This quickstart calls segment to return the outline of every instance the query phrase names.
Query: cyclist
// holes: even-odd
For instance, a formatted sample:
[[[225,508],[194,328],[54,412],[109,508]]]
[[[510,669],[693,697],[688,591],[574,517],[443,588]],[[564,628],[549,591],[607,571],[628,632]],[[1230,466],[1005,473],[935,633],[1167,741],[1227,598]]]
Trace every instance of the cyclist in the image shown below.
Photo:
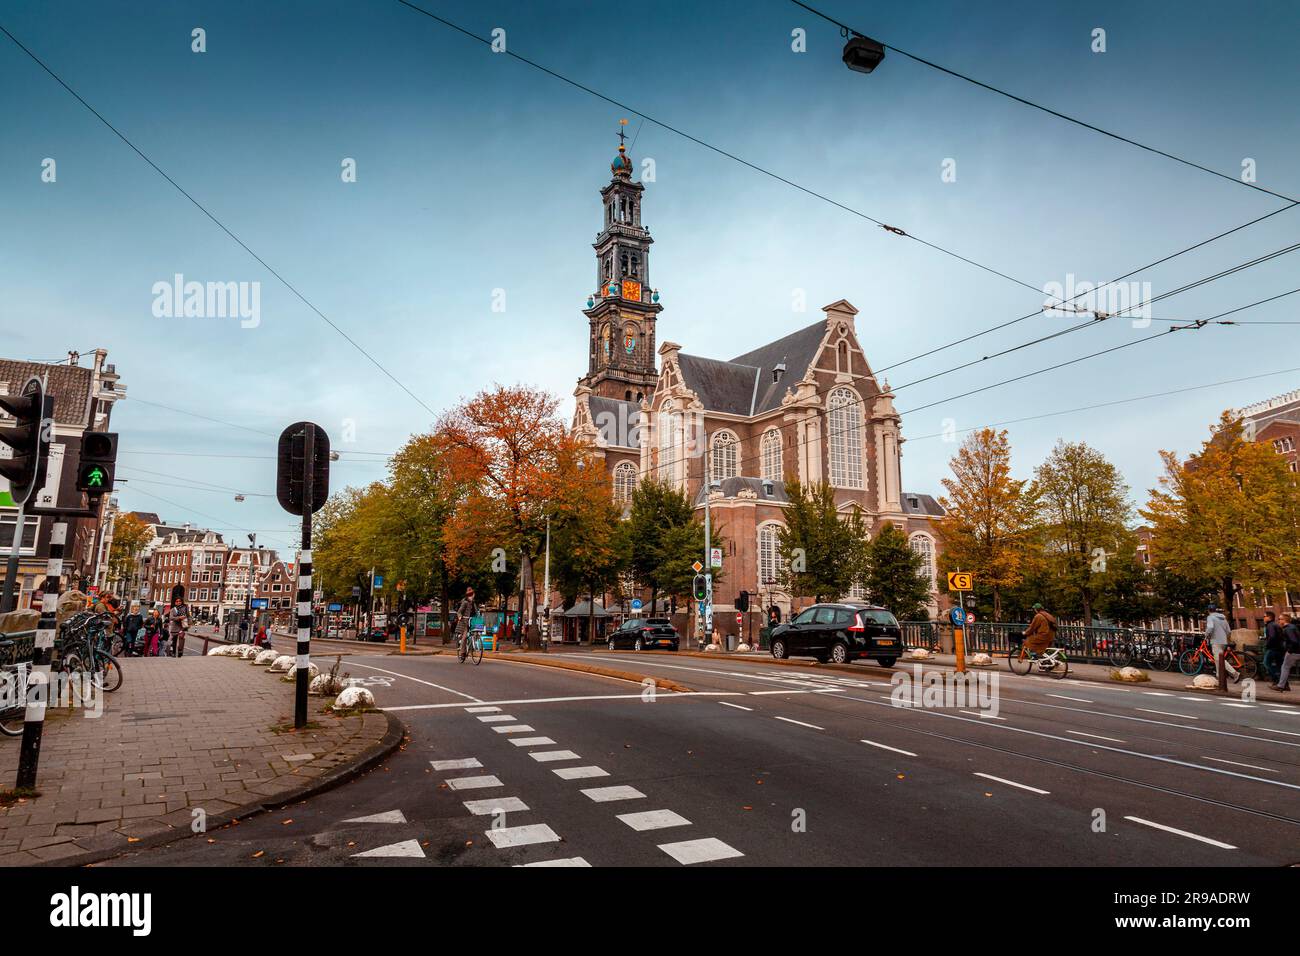
[[[479,613],[479,609],[474,599],[475,593],[473,587],[468,587],[462,600],[457,609],[457,622],[456,626],[457,646],[461,648],[461,642],[467,639],[472,618],[477,617]]]
[[[1030,624],[1023,634],[1024,640],[1024,648],[1032,657],[1037,657],[1047,650],[1054,642],[1057,630],[1057,621],[1053,615],[1046,611],[1040,603],[1034,603],[1032,607],[1035,612]]]
[[[1230,629],[1225,617],[1216,604],[1210,604],[1207,611],[1205,638],[1210,645],[1213,652],[1215,662],[1222,660],[1227,673],[1238,683],[1241,679],[1241,674],[1228,660],[1225,653],[1230,641]]]

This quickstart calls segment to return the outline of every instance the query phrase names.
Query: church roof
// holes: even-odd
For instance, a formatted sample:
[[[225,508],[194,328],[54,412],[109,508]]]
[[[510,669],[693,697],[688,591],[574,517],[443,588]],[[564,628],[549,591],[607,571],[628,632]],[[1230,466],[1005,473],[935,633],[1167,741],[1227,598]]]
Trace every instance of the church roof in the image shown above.
[[[782,503],[788,503],[789,499],[783,481],[778,480],[772,482],[773,490],[771,495],[766,494],[763,487],[763,479],[756,477],[737,476],[723,479],[721,483],[721,491],[724,497],[735,497],[740,490],[748,488],[756,494],[758,501]],[[696,505],[704,504],[705,489],[702,485],[696,497]]]
[[[630,448],[640,447],[641,409],[638,403],[591,394],[587,398],[588,407],[593,425],[603,437],[607,445]]]
[[[778,408],[787,388],[802,379],[815,358],[826,332],[826,321],[822,320],[728,361],[723,361],[679,353],[678,362],[686,385],[697,394],[706,409],[745,416],[757,415]],[[779,383],[773,380],[773,370],[781,362],[787,367]]]
[[[909,514],[916,514],[937,517],[943,517],[946,513],[933,496],[916,493],[904,492],[902,496],[902,503],[904,511]]]

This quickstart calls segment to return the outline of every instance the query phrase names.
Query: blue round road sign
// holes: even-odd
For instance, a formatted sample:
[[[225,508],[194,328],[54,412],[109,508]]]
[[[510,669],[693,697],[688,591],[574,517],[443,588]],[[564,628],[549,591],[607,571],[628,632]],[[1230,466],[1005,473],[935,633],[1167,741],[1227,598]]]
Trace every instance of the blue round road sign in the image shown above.
[[[964,624],[966,615],[964,610],[960,607],[955,607],[950,610],[950,619],[953,624],[957,626],[961,626]]]

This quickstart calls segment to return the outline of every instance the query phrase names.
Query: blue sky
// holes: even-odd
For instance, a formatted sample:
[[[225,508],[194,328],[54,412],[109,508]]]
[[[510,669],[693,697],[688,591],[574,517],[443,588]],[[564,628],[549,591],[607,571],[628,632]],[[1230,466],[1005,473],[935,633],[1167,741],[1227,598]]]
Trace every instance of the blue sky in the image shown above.
[[[787,2],[655,2],[618,6],[572,2],[426,2],[422,5],[484,37],[500,26],[511,49],[627,104],[615,107],[387,0],[359,2],[0,3],[0,22],[436,413],[492,382],[536,384],[560,395],[567,415],[575,379],[585,371],[585,297],[593,289],[593,242],[620,116],[630,116],[633,160],[655,159],[643,214],[655,238],[650,281],[663,295],[658,339],[724,359],[817,319],[820,304],[850,299],[869,359],[879,368],[1037,308],[1043,296],[894,235],[640,119],[638,110],[883,221],[1029,283],[1106,280],[1284,205],[1281,200],[1090,133],[892,54],[868,77],[843,68],[838,30]],[[273,490],[272,436],[293,420],[318,420],[343,452],[390,452],[434,417],[381,373],[14,46],[0,35],[0,304],[7,357],[44,358],[105,346],[130,391],[113,416],[122,437],[122,505],[291,544],[290,521],[273,500],[183,486],[193,480],[259,494]],[[1300,71],[1290,46],[1300,19],[1294,3],[937,3],[866,4],[821,0],[816,5],[891,44],[1234,176],[1253,158],[1260,185],[1300,197],[1294,96]],[[1177,335],[904,417],[904,485],[936,494],[955,446],[929,434],[1110,400],[1300,365],[1294,326],[1216,327]],[[1159,448],[1192,449],[1221,410],[1297,388],[1299,373],[1010,427],[1017,472],[1027,474],[1059,437],[1087,440],[1119,464],[1139,500],[1156,479]],[[900,411],[1154,332],[1115,321],[898,391]],[[1299,208],[1136,277],[1157,294],[1298,240]],[[179,273],[192,281],[261,282],[261,321],[154,317],[152,286]],[[1197,319],[1296,287],[1296,253],[1160,303],[1155,316]],[[894,387],[1070,324],[1064,317],[1041,317],[886,374]],[[334,487],[380,478],[383,458],[348,453],[334,468]],[[1239,319],[1296,320],[1299,296],[1240,314]],[[245,425],[237,430],[143,404],[148,400]],[[207,30],[207,53],[191,52],[192,28]],[[807,30],[808,52],[791,52],[791,30]],[[356,159],[357,183],[341,182],[342,159]],[[57,160],[57,182],[40,181],[44,158]],[[1095,27],[1106,29],[1106,53],[1090,51]],[[956,182],[941,181],[944,160],[956,161]],[[505,289],[506,311],[492,311],[494,289]],[[795,290],[805,290],[809,312],[794,311]]]

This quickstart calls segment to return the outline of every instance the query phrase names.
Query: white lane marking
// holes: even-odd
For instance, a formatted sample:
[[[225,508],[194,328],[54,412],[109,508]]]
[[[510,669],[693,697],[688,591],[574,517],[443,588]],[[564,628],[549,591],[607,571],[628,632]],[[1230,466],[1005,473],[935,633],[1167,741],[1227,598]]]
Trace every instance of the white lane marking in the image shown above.
[[[1045,696],[1078,702],[1091,703],[1096,703],[1093,700],[1067,696],[1066,695],[1054,694],[1045,694]]]
[[[609,776],[608,772],[596,766],[585,766],[581,767],[572,767],[560,768],[553,770],[556,775],[565,780],[582,779]]]
[[[1253,709],[1255,705],[1250,704],[1220,701],[1221,705],[1231,707]]]
[[[1277,730],[1269,728],[1258,727],[1253,729],[1261,730],[1272,733],[1284,734],[1290,736],[1300,736],[1300,733],[1296,733],[1288,731]]]
[[[541,745],[554,745],[555,741],[551,738],[542,736],[537,737],[515,738],[509,738],[509,742],[517,747]]]
[[[1048,795],[1050,791],[1045,790],[988,774],[977,772],[973,775],[986,779],[1042,795]]]
[[[346,823],[406,823],[407,821],[401,809],[365,816],[347,819],[341,822]]]
[[[1276,770],[1255,765],[1207,756],[1203,756],[1202,759],[1206,759],[1227,764],[1273,773],[1277,772]]]
[[[501,708],[498,706],[474,706],[465,708],[466,712],[471,714],[500,712]]]
[[[630,786],[614,786],[602,788],[584,789],[579,791],[595,802],[607,802],[623,800],[645,798],[644,794]]]
[[[553,751],[533,751],[529,753],[530,757],[539,762],[550,762],[582,759],[576,753],[570,750],[555,750]]]
[[[1197,720],[1200,719],[1193,716],[1180,714],[1171,712],[1167,712],[1142,708],[1135,708],[1140,711],[1157,714],[1165,716],[1176,717],[1184,719]]]
[[[484,703],[480,698],[428,681],[397,672],[369,665],[350,659],[348,665],[366,668],[406,679],[445,691],[467,699],[476,703]],[[445,706],[463,707],[463,704],[450,704]]]
[[[1286,741],[1280,741],[1244,734],[1182,724],[1178,724],[1130,715],[1112,713],[1024,699],[1019,699],[1016,703],[1068,711],[1150,724],[1162,727],[1185,730],[1200,733],[1231,737],[1259,742],[1279,743],[1285,746],[1300,747],[1300,743],[1293,743]]]
[[[1176,696],[1173,694],[1168,692],[1146,691],[1145,690],[1144,694],[1152,696],[1166,696],[1164,697]]]
[[[559,836],[547,824],[532,824],[518,827],[493,828],[488,830],[486,834],[496,848],[503,848],[553,842],[559,842]]]
[[[725,701],[717,701],[722,705],[748,712],[752,712],[754,708],[747,707],[729,702]]]
[[[1125,741],[1120,739],[1070,730],[1065,732],[1079,736],[1119,743],[1123,744]]]
[[[743,857],[743,853],[715,838],[704,839],[659,845],[660,849],[683,865],[711,862],[724,859]]]
[[[815,693],[818,692],[804,689],[790,689],[786,690],[752,691],[747,693],[753,696],[776,695],[785,695]],[[836,688],[836,690],[842,690],[842,688]]]
[[[1284,714],[1292,716],[1300,716],[1300,710],[1295,709],[1291,706],[1283,705],[1265,704],[1269,712],[1276,714]]]
[[[499,700],[491,703],[505,705],[518,705],[613,700],[644,701],[642,693],[630,694],[590,695],[560,697]],[[745,692],[735,691],[708,691],[674,692],[658,689],[656,700],[704,697],[743,696]],[[380,708],[385,711],[405,711],[456,708],[463,708],[464,704],[456,703],[404,705]]]
[[[906,750],[886,745],[867,739],[861,739],[860,742],[874,747],[916,758],[917,754]]]
[[[513,796],[501,798],[463,801],[463,805],[474,815],[493,815],[506,812],[520,812],[529,810],[529,807],[518,798]]]
[[[1124,819],[1143,825],[1188,838],[1224,849],[1232,850],[1238,848],[1232,845],[1206,837],[1134,816],[1125,816]]]
[[[660,810],[621,814],[616,817],[637,832],[680,826],[690,825],[690,821],[671,810],[664,809]]]
[[[518,724],[516,725],[505,725],[492,727],[493,731],[499,734],[504,734],[524,732],[534,732],[534,727],[524,724]]]
[[[516,867],[590,867],[591,865],[582,857],[538,861],[525,864],[515,864]]]
[[[502,786],[502,782],[495,775],[481,775],[469,777],[451,778],[444,781],[450,789],[455,790],[481,789]]]
[[[458,769],[467,769],[480,768],[483,766],[477,758],[463,758],[462,759],[440,760],[431,761],[432,769],[439,771]]]
[[[406,857],[425,858],[425,853],[417,840],[413,839],[350,855],[354,858],[385,858]]]
[[[774,716],[774,719],[816,730],[824,730],[825,728],[815,725],[797,720],[780,716]]]
[[[518,719],[512,715],[500,714],[481,716],[477,717],[478,720],[485,723],[499,723],[505,721],[514,721]]]
[[[1006,721],[1008,719],[984,711],[968,710],[963,710],[962,713],[978,716],[982,719],[990,719]]]

